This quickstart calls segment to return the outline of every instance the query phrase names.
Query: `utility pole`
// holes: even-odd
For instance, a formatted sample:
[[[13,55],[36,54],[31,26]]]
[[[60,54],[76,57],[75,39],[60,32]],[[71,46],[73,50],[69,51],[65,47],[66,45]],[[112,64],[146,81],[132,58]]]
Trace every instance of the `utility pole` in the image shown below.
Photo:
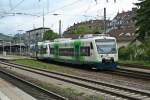
[[[4,54],[5,47],[4,44],[4,40],[2,41],[3,43],[3,56]]]
[[[12,46],[11,42],[12,42],[11,38],[12,34],[8,34],[10,39],[10,56],[12,54],[12,50],[11,46]]]
[[[20,53],[20,57],[21,55],[21,32],[24,30],[17,30],[19,31],[19,35],[20,47],[20,51],[19,49]]]
[[[59,20],[59,36],[62,37],[61,30],[61,20]]]
[[[13,6],[12,8],[12,0],[9,0],[10,11],[11,9],[12,11]]]
[[[45,27],[44,29],[45,25],[45,20],[44,11],[44,7],[43,10],[43,24],[44,32],[42,33],[45,33]]]
[[[47,12],[49,12],[49,0],[47,0]]]
[[[37,59],[38,49],[38,33],[36,33],[36,43],[35,47],[36,51],[35,54],[36,52],[36,57]]]
[[[21,32],[19,36],[20,38],[20,56],[21,54]]]
[[[29,34],[28,46],[28,54],[30,57],[30,49],[31,41],[30,43],[31,39],[30,32],[29,32],[28,36]]]
[[[44,7],[43,9],[43,29],[44,27],[45,22],[44,13]]]
[[[106,8],[104,8],[104,34],[106,34],[106,26],[107,28],[106,23]]]

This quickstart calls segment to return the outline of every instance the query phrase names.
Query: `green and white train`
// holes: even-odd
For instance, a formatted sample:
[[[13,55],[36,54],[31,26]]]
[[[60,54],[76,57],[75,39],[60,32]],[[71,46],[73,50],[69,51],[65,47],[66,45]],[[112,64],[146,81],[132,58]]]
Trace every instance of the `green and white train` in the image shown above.
[[[73,64],[81,64],[79,65],[85,64],[85,65],[87,64],[92,67],[95,67],[96,69],[109,70],[109,69],[112,70],[116,69],[117,65],[118,57],[117,43],[115,38],[103,35],[97,36],[87,35],[82,38],[78,39],[64,38],[55,39],[54,41],[50,41],[38,42],[38,47],[37,58],[40,59],[47,59],[51,61],[55,61],[68,63]]]

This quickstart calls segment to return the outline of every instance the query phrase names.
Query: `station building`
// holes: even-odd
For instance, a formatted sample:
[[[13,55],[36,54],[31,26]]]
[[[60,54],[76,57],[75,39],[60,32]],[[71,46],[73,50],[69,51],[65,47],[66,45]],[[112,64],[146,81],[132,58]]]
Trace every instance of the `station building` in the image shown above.
[[[39,27],[41,28],[38,28],[26,31],[27,32],[23,34],[24,40],[25,45],[28,46],[31,44],[36,44],[37,40],[39,42],[43,40],[44,31],[45,32],[49,30],[51,29],[49,28],[43,27]]]
[[[7,42],[2,43],[1,41],[0,46],[0,54],[3,54],[3,52],[6,52],[6,54],[10,55],[8,54],[15,55],[20,55],[20,52],[21,52],[21,55],[26,55],[27,53],[27,49],[25,45],[24,44],[24,43],[13,44],[9,45],[11,44]],[[21,51],[20,51],[20,50],[21,50]]]

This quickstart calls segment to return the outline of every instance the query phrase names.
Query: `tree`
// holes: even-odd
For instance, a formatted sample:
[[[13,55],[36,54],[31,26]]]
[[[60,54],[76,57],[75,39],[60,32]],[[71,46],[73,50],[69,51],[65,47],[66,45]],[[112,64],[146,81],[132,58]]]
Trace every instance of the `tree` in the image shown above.
[[[89,31],[88,27],[84,26],[80,26],[76,29],[75,29],[73,33],[78,34],[85,33],[89,32]]]
[[[80,25],[82,26],[78,26],[75,30],[74,29],[72,33],[76,34],[87,33],[94,33],[98,32],[102,33],[103,31],[103,30],[97,27],[89,27],[85,25]]]
[[[144,39],[146,35],[147,36],[150,36],[150,0],[138,0],[141,2],[137,3],[136,4],[136,5],[138,9],[137,8],[137,13],[135,18],[136,22],[136,25],[138,29],[136,33],[138,33],[140,39]]]
[[[49,30],[45,32],[43,36],[43,40],[52,40],[58,37],[58,34],[52,31],[53,30]]]
[[[16,34],[15,34],[12,39],[12,42],[15,43],[19,43],[24,41],[24,40],[23,36],[24,38],[23,34],[18,34],[20,33]],[[21,38],[21,42],[20,40]]]

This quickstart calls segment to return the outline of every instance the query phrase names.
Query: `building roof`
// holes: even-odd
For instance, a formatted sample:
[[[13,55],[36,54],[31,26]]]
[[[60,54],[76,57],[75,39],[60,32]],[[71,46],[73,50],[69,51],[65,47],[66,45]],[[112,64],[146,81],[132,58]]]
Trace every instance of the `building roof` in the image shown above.
[[[43,29],[49,29],[50,31],[50,28],[42,27],[38,27],[40,28],[33,29],[25,32],[30,32]]]
[[[117,37],[116,38],[118,42],[129,41],[133,41],[136,37],[134,33],[135,33],[135,29],[131,28],[126,29],[128,28],[124,29],[114,29],[107,33],[108,34],[113,37]]]
[[[133,18],[135,17],[136,13],[136,8],[132,8],[132,11],[125,11],[127,12],[124,11],[120,13],[117,13],[117,14],[113,19],[114,24],[118,24],[122,26],[123,25],[124,26],[125,25],[129,25],[133,23],[134,25],[135,21]]]
[[[84,26],[91,27],[89,29],[93,28],[91,29],[96,28],[97,28],[97,27],[101,29],[104,29],[104,20],[88,20],[90,21],[86,21],[75,23],[71,26],[66,29],[67,30],[63,32],[66,33],[72,33],[69,31],[72,31],[80,27],[80,26]],[[111,21],[110,20],[106,20],[106,24],[108,28]]]

